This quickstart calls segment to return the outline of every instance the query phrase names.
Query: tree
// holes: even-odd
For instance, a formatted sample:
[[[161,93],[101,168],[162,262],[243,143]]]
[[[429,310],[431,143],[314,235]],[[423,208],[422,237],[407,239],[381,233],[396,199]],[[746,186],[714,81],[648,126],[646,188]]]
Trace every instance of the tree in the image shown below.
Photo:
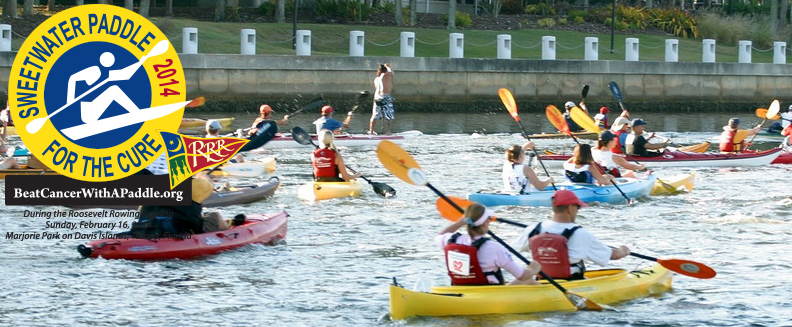
[[[134,10],[134,4],[132,0],[124,0],[124,8],[125,8],[129,10]]]
[[[779,24],[779,28],[783,28],[786,24],[786,20],[788,8],[788,1],[786,0],[781,0],[780,19]]]
[[[276,18],[278,23],[285,23],[285,0],[277,0],[276,13]]]
[[[166,0],[166,15],[171,16],[173,16],[173,0]]]
[[[409,19],[409,23],[412,27],[413,26],[417,24],[417,0],[409,0],[409,12],[410,16]]]
[[[78,6],[82,5],[84,4],[84,0],[75,0],[75,5]]]
[[[17,16],[17,2],[14,0],[2,0],[2,5],[3,11],[2,15],[5,16],[12,18],[16,18]]]
[[[214,20],[217,21],[221,21],[225,19],[225,0],[215,0],[215,7]]]
[[[150,0],[140,0],[139,7],[139,11],[138,13],[142,16],[147,18],[149,15],[149,8]]]
[[[456,21],[455,23],[456,13],[456,0],[449,0],[448,15],[448,20],[447,29],[451,31],[454,31],[456,26],[455,27]]]
[[[778,24],[778,0],[770,0],[770,23],[771,31],[774,32],[777,30]]]
[[[403,24],[403,11],[402,0],[394,0],[394,16],[395,22],[397,26],[402,26]]]
[[[48,11],[54,11],[55,9],[55,0],[48,0]]]
[[[492,12],[493,18],[497,20],[501,9],[503,4],[503,1],[501,0],[492,0],[493,7]]]
[[[23,16],[28,16],[33,15],[33,0],[24,0],[23,5]]]

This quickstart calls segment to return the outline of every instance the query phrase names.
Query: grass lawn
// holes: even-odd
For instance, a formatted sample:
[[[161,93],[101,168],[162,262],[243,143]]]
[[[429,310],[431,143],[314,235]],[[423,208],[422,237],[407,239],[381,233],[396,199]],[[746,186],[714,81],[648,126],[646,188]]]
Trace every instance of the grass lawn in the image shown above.
[[[583,46],[585,37],[599,36],[599,60],[624,60],[624,46],[626,37],[635,37],[640,39],[640,61],[665,61],[665,40],[676,37],[651,35],[615,35],[614,53],[610,53],[610,34],[588,34],[571,31],[525,29],[516,31],[458,30],[465,35],[465,58],[496,58],[495,42],[498,34],[512,34],[512,59],[541,59],[541,36],[555,36],[557,43],[556,59],[575,60],[584,60]],[[415,57],[448,57],[448,44],[449,32],[445,30],[386,27],[377,27],[360,25],[298,24],[298,29],[312,30],[312,55],[327,56],[348,56],[349,30],[364,30],[366,39],[365,56],[399,56],[399,36],[401,31],[412,31],[417,35]],[[197,27],[199,31],[198,52],[203,53],[239,53],[240,29],[252,28],[257,30],[257,54],[292,55],[292,24],[262,23],[221,23],[156,17],[151,20],[158,24],[174,45],[177,51],[181,52],[181,28],[186,27]],[[700,39],[678,39],[679,43],[679,61],[700,62],[702,47]],[[738,47],[717,45],[716,62],[738,62]],[[753,50],[752,63],[772,63],[773,57],[772,49]]]

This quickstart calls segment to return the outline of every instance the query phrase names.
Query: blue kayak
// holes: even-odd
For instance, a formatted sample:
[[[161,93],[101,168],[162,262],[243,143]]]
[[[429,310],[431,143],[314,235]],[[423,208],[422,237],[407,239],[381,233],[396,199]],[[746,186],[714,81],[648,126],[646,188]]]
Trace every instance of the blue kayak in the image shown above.
[[[472,193],[468,194],[468,199],[486,206],[503,206],[507,205],[522,206],[551,206],[551,197],[554,193],[553,187],[549,187],[543,191],[535,191],[525,194],[495,193]],[[604,203],[625,203],[626,199],[622,195],[613,185],[599,186],[587,183],[561,183],[555,185],[559,189],[567,189],[572,191],[584,202],[588,204],[593,202]],[[616,181],[620,189],[631,199],[641,198],[649,195],[657,178],[655,175],[651,174],[643,178],[617,178]]]

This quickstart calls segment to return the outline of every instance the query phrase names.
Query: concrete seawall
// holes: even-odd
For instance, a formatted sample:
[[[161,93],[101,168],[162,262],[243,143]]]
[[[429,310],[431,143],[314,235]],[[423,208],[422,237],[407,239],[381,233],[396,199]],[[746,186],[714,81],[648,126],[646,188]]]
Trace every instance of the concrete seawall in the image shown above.
[[[349,98],[360,90],[373,90],[372,80],[379,63],[389,62],[395,71],[393,95],[397,98],[400,110],[418,110],[445,105],[460,111],[475,104],[497,104],[497,90],[502,87],[511,88],[521,105],[539,106],[543,103],[561,103],[566,100],[579,100],[581,87],[585,84],[592,86],[587,101],[594,103],[614,103],[606,84],[613,80],[620,85],[625,101],[631,104],[642,104],[647,109],[666,109],[670,106],[683,105],[685,110],[701,106],[705,109],[722,110],[736,110],[745,106],[766,104],[778,97],[783,103],[792,92],[792,64],[690,63],[602,61],[465,59],[432,58],[297,56],[196,54],[180,56],[188,83],[188,97],[202,95],[226,103],[285,102],[298,96],[309,98],[321,94],[329,98]],[[0,53],[0,89],[5,90],[15,53]]]

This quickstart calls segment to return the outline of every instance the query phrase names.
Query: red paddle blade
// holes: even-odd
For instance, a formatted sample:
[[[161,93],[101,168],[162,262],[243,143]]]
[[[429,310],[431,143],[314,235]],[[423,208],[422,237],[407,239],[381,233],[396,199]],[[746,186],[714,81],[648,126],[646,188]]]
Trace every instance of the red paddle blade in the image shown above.
[[[520,118],[518,114],[516,102],[512,94],[509,90],[505,88],[501,88],[498,92],[500,98],[502,102],[511,115],[515,120],[519,122]]]
[[[456,221],[462,218],[463,213],[458,211],[457,209],[442,198],[438,198],[436,202],[436,207],[441,216],[446,219],[450,221]],[[473,202],[459,197],[448,196],[452,201],[465,210]]]
[[[188,104],[187,103],[186,107],[191,108],[197,107],[202,105],[204,104],[206,100],[205,97],[201,96],[194,99]]]
[[[708,279],[716,276],[716,272],[708,266],[698,262],[680,259],[657,259],[657,262],[669,270],[688,276],[701,279]]]
[[[551,104],[546,107],[546,115],[551,124],[555,127],[560,131],[567,134],[571,134],[567,123],[563,115],[558,108]]]

